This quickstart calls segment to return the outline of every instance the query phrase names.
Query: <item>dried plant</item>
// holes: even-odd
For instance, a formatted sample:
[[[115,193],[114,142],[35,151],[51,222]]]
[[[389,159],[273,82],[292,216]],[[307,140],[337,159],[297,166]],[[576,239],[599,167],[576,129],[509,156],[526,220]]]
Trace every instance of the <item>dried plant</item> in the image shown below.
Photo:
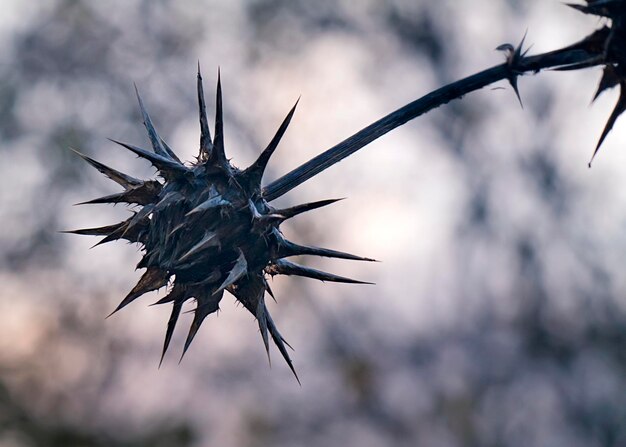
[[[312,255],[364,261],[371,259],[328,249],[299,245],[285,239],[279,228],[282,222],[303,213],[334,203],[336,199],[308,203],[278,210],[270,205],[272,201],[395,128],[443,104],[503,79],[510,83],[521,105],[522,101],[517,85],[517,76],[546,69],[574,70],[603,65],[604,73],[594,99],[605,90],[619,85],[621,90],[619,100],[604,129],[594,152],[594,157],[617,119],[626,109],[626,0],[587,0],[585,5],[569,5],[577,10],[606,18],[606,24],[578,43],[547,53],[531,56],[523,49],[524,39],[517,47],[505,43],[496,49],[506,52],[506,62],[438,89],[384,117],[264,187],[262,181],[264,171],[292,119],[296,106],[291,109],[271,141],[252,165],[242,171],[231,165],[225,154],[223,133],[221,84],[218,73],[214,137],[210,134],[199,66],[197,83],[200,129],[200,150],[195,163],[186,166],[158,135],[138,93],[139,104],[153,152],[126,143],[114,142],[147,160],[157,169],[161,180],[139,180],[78,153],[84,160],[124,188],[123,192],[84,202],[88,204],[125,203],[139,207],[132,217],[115,225],[70,231],[77,234],[106,236],[98,244],[121,239],[140,244],[145,253],[137,267],[147,269],[140,280],[114,311],[118,311],[145,293],[168,286],[168,294],[155,304],[172,303],[172,312],[167,327],[161,362],[167,350],[184,302],[195,298],[197,305],[183,351],[184,355],[205,318],[218,310],[224,291],[230,292],[257,320],[264,345],[269,357],[269,336],[273,340],[292,371],[296,373],[286,348],[287,344],[279,332],[265,305],[265,292],[274,297],[267,281],[267,275],[295,275],[326,281],[366,284],[362,282],[299,265],[287,260],[294,255]]]

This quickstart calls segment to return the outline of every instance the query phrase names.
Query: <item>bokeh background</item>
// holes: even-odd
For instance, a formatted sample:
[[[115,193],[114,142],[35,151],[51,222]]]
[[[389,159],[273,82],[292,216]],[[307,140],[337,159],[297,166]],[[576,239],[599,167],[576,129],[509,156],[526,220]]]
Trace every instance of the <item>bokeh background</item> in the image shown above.
[[[600,23],[552,0],[394,1],[360,0],[141,1],[3,0],[0,29],[0,443],[4,447],[57,446],[543,446],[626,446],[626,151],[626,122],[618,123],[590,170],[586,164],[617,96],[608,92],[589,108],[601,70],[544,73],[519,79],[525,110],[505,83],[477,92],[405,125],[278,200],[285,205],[326,198],[349,197],[329,208],[309,213],[284,226],[290,239],[378,258],[382,263],[367,264],[328,260],[301,260],[322,269],[377,283],[373,286],[352,286],[278,277],[271,283],[279,302],[268,304],[280,329],[297,351],[292,354],[303,385],[299,386],[275,350],[270,368],[253,318],[226,296],[219,314],[208,319],[181,365],[177,360],[190,318],[182,321],[162,368],[157,366],[170,308],[146,306],[165,292],[152,293],[105,321],[105,317],[139,279],[137,248],[120,242],[88,250],[97,240],[57,232],[112,223],[129,213],[123,206],[71,206],[117,189],[67,149],[73,147],[135,176],[153,176],[151,167],[108,142],[107,137],[147,145],[132,86],[135,81],[161,134],[183,159],[191,160],[200,146],[195,94],[196,61],[201,60],[210,110],[219,65],[223,80],[227,153],[239,167],[248,165],[267,142],[295,100],[302,95],[294,120],[267,172],[267,183],[387,113],[444,84],[503,61],[493,48],[505,42],[517,43],[527,30],[533,53],[562,47],[591,33]]]

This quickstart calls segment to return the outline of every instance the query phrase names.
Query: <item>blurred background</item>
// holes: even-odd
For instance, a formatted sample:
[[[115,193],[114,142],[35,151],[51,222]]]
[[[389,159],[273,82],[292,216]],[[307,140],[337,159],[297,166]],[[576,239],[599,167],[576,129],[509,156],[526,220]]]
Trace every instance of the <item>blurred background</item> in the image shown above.
[[[283,0],[215,1],[136,0],[117,2],[3,0],[0,18],[0,360],[0,446],[7,447],[53,446],[508,446],[626,446],[626,151],[626,121],[617,124],[590,170],[586,165],[618,93],[610,91],[589,108],[601,71],[551,72],[519,79],[525,110],[505,82],[447,105],[396,130],[276,201],[282,206],[339,196],[349,199],[303,216],[283,226],[289,239],[373,257],[383,262],[370,264],[331,260],[300,260],[318,268],[376,283],[373,287],[278,278],[271,283],[279,303],[268,303],[281,332],[296,349],[292,356],[303,385],[299,386],[275,349],[270,369],[254,319],[227,296],[218,315],[209,317],[181,365],[177,360],[191,315],[182,321],[161,369],[157,367],[170,308],[146,306],[165,292],[152,293],[105,321],[105,317],[139,279],[137,247],[120,242],[89,249],[97,239],[60,234],[59,230],[106,225],[128,215],[124,206],[71,206],[118,189],[68,150],[71,146],[133,176],[152,177],[153,168],[107,141],[107,136],[147,147],[133,88],[135,81],[160,133],[183,159],[193,160],[199,145],[195,90],[196,62],[201,60],[211,120],[218,66],[221,70],[224,95],[226,147],[236,166],[245,167],[257,157],[299,95],[303,95],[294,119],[269,168],[265,184],[387,113],[447,83],[503,61],[493,48],[505,42],[518,43],[527,29],[533,54],[577,42],[601,24],[553,0],[330,1]]]

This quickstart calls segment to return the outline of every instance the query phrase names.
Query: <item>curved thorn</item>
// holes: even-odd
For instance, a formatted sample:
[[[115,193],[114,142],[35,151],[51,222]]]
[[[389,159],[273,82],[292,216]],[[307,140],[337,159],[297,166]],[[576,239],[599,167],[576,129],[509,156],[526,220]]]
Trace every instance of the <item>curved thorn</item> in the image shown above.
[[[122,301],[113,312],[112,312],[105,318],[108,318],[120,310],[145,293],[158,289],[166,285],[170,276],[168,272],[164,271],[157,267],[149,267],[136,285]]]
[[[117,240],[122,239],[128,240],[130,243],[141,242],[141,236],[142,230],[139,226],[140,221],[133,225],[132,232],[129,226],[133,219],[132,217],[119,223],[117,229],[112,232],[107,236],[103,239],[90,248],[94,248],[100,245]]]
[[[268,313],[263,299],[262,293],[258,301],[257,308],[255,314],[268,359],[269,363],[271,367],[271,361],[269,347],[268,327],[267,318]]]
[[[71,148],[70,149],[93,167],[106,176],[126,189],[134,186],[138,186],[144,183],[143,181],[128,175],[109,167],[83,154],[75,149]]]
[[[262,277],[263,285],[265,290],[270,296],[273,300],[273,301],[277,303],[277,301],[273,292],[267,280],[263,275]]]
[[[127,195],[126,192],[118,193],[105,196],[87,201],[75,203],[74,206],[88,205],[95,204],[105,204],[128,203],[135,203],[129,201],[125,199]]]
[[[138,89],[136,84],[134,84],[136,94],[140,109],[142,115],[143,123],[146,129],[153,149],[155,153],[164,157],[169,158],[169,154],[168,153],[163,146],[154,126],[140,96]]]
[[[207,248],[212,247],[220,246],[219,239],[216,232],[207,232],[201,240],[180,257],[177,261],[179,263],[184,261],[193,255]]]
[[[273,213],[280,215],[287,219],[291,218],[303,213],[323,207],[330,205],[337,202],[346,199],[344,198],[340,198],[336,199],[330,199],[312,202],[295,206],[288,208],[274,211]]]
[[[161,175],[166,178],[171,177],[175,177],[187,174],[191,171],[182,164],[170,159],[130,144],[117,141],[109,138],[110,141],[127,149],[134,153],[138,156],[147,159],[154,167],[158,169]]]
[[[167,295],[155,302],[149,305],[149,307],[168,303],[176,301],[184,302],[187,297],[185,297],[185,288],[179,283],[175,282],[170,291]]]
[[[126,222],[122,222],[120,223],[101,227],[84,229],[72,230],[66,230],[60,231],[60,233],[75,234],[82,235],[103,236],[107,236],[114,232],[119,230]]]
[[[514,46],[512,44],[508,43],[504,43],[495,48],[496,51],[500,51],[505,52],[509,54],[512,54],[515,50]]]
[[[616,71],[614,66],[608,65],[604,68],[602,77],[592,101],[593,102],[605,91],[619,85],[620,81],[620,78]]]
[[[228,287],[247,274],[247,262],[243,253],[240,249],[239,251],[239,255],[234,265],[229,274],[222,284],[218,287],[216,293],[222,291]]]
[[[266,310],[266,317],[267,321],[268,329],[273,340],[279,351],[288,365],[299,385],[302,385],[296,372],[292,361],[285,347],[286,342],[282,336],[279,332],[270,314]]]
[[[310,255],[334,258],[360,261],[377,262],[375,259],[358,256],[342,252],[336,250],[314,247],[299,245],[285,239],[278,230],[274,229],[273,233],[277,240],[279,245],[278,251],[281,257],[297,256],[302,255]]]
[[[145,221],[148,217],[153,211],[156,206],[151,204],[145,206],[140,210],[132,217],[130,218],[126,227],[120,237],[124,237],[129,231],[133,229],[139,224]]]
[[[220,71],[218,67],[218,76],[216,94],[216,105],[215,128],[215,135],[213,144],[213,148],[210,161],[220,166],[226,166],[228,163],[225,153],[224,142],[223,115],[222,92]]]
[[[268,163],[271,157],[278,146],[287,129],[294,114],[300,98],[299,97],[285,118],[274,136],[268,145],[260,155],[257,160],[242,173],[242,177],[246,178],[247,182],[255,188],[260,188],[261,184],[261,180]]]
[[[594,159],[605,139],[608,135],[612,129],[619,116],[626,111],[626,80],[619,85],[621,86],[619,99],[616,105],[607,122],[588,165],[590,168]]]
[[[161,138],[159,138],[162,145],[170,157],[176,161],[181,164],[183,164],[183,163],[178,157],[167,143]]]
[[[76,204],[74,205],[125,203],[131,204],[148,205],[158,199],[158,195],[161,190],[161,184],[155,181],[148,181],[141,185],[128,188],[125,192],[105,196]]]
[[[173,305],[172,311],[170,317],[168,321],[164,343],[161,358],[159,364],[159,369],[161,366],[165,355],[167,351],[178,319],[182,308],[182,301],[175,301]]]
[[[524,108],[523,104],[519,90],[517,80],[517,74],[516,76],[515,74],[510,76],[508,80],[515,93],[516,96],[522,109]]]
[[[89,248],[91,249],[95,248],[101,245],[121,239],[122,239],[123,228],[125,228],[126,227],[121,227],[120,230],[110,234]]]
[[[209,210],[213,208],[217,208],[227,206],[232,206],[231,202],[225,200],[221,195],[217,195],[219,196],[212,197],[203,202],[185,214],[186,217],[190,216],[197,213],[202,212]]]
[[[212,144],[206,111],[206,107],[203,88],[203,82],[200,67],[200,63],[198,60],[197,83],[197,90],[199,113],[199,119],[201,132],[200,141],[200,153],[199,155],[202,160],[206,160],[210,158],[212,150]]]
[[[179,362],[180,363],[189,348],[199,329],[202,323],[207,316],[219,310],[219,303],[223,295],[223,290],[216,292],[208,298],[206,298],[206,302],[202,302],[198,299],[198,305],[195,310],[194,316]],[[205,301],[203,298],[202,301]]]
[[[254,316],[257,321],[268,359],[271,367],[271,361],[269,347],[267,311],[265,304],[264,297],[266,281],[263,274],[253,275],[238,282],[236,287],[229,289],[238,301]]]
[[[290,262],[283,259],[278,259],[265,269],[271,275],[277,275],[300,276],[323,281],[354,284],[363,284],[372,285],[375,283],[360,281],[332,274]]]

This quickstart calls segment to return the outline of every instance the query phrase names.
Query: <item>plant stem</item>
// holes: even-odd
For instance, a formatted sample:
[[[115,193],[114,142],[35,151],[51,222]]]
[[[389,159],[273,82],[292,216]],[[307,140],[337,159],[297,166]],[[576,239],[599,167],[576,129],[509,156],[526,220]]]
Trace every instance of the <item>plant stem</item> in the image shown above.
[[[563,49],[528,57],[522,57],[514,67],[505,63],[485,70],[442,87],[406,105],[387,115],[279,178],[264,188],[263,195],[268,202],[281,196],[319,173],[349,156],[390,131],[425,113],[462,96],[496,82],[510,77],[513,69],[514,76],[530,72],[537,72],[549,68],[575,66],[598,58],[596,52],[586,48],[587,38],[579,43]],[[599,60],[588,65],[598,65],[603,62]]]

